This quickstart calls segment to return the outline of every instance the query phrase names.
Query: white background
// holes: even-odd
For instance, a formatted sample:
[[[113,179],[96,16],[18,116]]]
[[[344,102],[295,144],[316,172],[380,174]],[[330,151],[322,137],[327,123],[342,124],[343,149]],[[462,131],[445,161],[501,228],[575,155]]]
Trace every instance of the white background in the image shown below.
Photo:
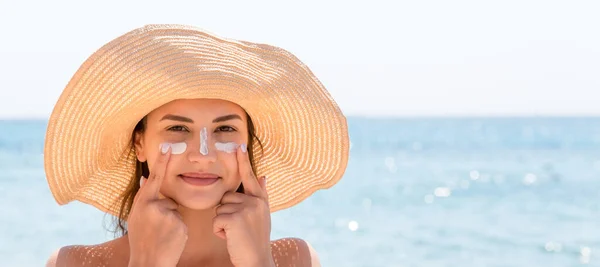
[[[328,89],[346,114],[367,116],[466,115],[471,116],[600,115],[600,1],[548,1],[522,0],[492,1],[298,1],[291,3],[284,1],[161,1],[21,1],[0,1],[0,118],[47,118],[62,90],[81,63],[103,44],[128,31],[146,24],[163,23],[193,24],[225,37],[275,45],[289,50],[310,66]]]

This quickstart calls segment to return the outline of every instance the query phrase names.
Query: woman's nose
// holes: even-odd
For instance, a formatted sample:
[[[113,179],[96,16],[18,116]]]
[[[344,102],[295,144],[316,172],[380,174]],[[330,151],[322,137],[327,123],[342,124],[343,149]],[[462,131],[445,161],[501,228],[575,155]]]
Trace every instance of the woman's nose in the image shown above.
[[[214,151],[214,146],[211,146],[212,142],[212,137],[207,134],[206,128],[203,128],[200,132],[199,137],[189,149],[192,150],[188,153],[190,161],[208,161],[212,162],[216,161],[216,151]]]

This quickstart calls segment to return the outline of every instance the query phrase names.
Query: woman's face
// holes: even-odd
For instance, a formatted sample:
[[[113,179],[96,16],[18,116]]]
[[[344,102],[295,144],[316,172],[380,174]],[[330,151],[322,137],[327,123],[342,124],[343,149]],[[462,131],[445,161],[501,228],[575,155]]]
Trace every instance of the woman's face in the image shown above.
[[[236,154],[218,150],[214,143],[225,143],[248,144],[248,133],[246,113],[239,105],[223,100],[201,99],[183,99],[173,101],[158,108],[148,114],[145,133],[136,135],[135,144],[139,162],[147,161],[151,174],[155,162],[160,153],[159,148],[162,143],[186,143],[186,150],[180,154],[171,154],[160,193],[174,200],[179,204],[190,209],[207,209],[215,207],[220,201],[224,193],[228,191],[236,191],[242,182],[239,175]],[[207,133],[201,138],[203,127]],[[218,179],[206,179],[211,176],[218,177]]]

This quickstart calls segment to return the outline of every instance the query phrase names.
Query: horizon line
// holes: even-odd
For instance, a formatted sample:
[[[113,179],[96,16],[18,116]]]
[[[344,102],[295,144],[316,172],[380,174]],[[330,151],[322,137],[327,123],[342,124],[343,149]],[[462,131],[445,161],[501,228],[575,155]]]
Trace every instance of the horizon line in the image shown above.
[[[519,119],[546,118],[600,118],[600,114],[446,114],[448,115],[440,114],[365,114],[346,114],[345,117],[349,119],[497,119],[508,119],[506,118]],[[49,116],[45,117],[41,116],[19,116],[15,117],[1,116],[0,114],[0,121],[49,121]]]

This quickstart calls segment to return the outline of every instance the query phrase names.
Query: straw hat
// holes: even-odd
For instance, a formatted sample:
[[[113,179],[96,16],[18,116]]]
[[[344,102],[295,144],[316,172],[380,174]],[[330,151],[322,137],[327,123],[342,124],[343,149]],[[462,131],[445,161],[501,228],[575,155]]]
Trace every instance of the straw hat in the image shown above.
[[[175,99],[209,98],[231,101],[245,109],[255,124],[257,136],[263,144],[262,156],[256,166],[258,175],[265,175],[270,179],[267,188],[272,212],[293,206],[320,189],[329,188],[341,179],[348,161],[349,145],[347,122],[336,103],[320,82],[304,64],[288,51],[273,46],[223,38],[191,26],[177,25],[148,25],[129,32],[106,44],[85,61],[72,78],[61,95],[50,117],[45,140],[45,169],[49,186],[56,201],[61,205],[76,200],[93,205],[103,211],[116,215],[115,203],[134,175],[136,160],[130,139],[136,123],[154,109]]]

